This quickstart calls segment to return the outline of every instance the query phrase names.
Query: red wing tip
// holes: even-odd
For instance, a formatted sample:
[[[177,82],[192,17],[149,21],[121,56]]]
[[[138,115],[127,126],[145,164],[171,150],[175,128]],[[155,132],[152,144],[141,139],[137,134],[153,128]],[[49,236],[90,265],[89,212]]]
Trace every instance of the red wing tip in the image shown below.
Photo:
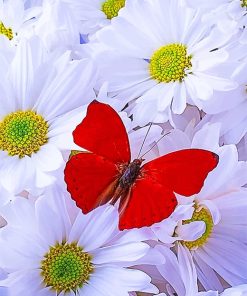
[[[218,165],[219,159],[219,155],[213,152],[212,153],[213,156],[216,160]]]
[[[98,101],[98,100],[94,99],[89,105],[94,104],[103,104]]]
[[[111,107],[111,109],[112,109],[116,112],[112,106],[108,104],[101,102],[95,99],[87,106],[90,107],[92,105],[97,105],[98,103],[98,105]]]

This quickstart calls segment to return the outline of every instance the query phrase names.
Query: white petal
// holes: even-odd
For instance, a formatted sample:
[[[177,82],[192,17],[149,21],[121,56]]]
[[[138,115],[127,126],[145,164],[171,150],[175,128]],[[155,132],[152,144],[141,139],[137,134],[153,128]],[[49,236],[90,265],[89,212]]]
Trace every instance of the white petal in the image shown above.
[[[185,296],[195,295],[198,291],[197,282],[197,278],[195,266],[193,262],[192,257],[190,253],[187,248],[184,247],[180,244],[178,244],[178,258],[180,273],[182,279],[185,286],[186,292]]]
[[[176,231],[177,235],[178,233],[179,238],[185,241],[194,241],[201,237],[205,232],[206,230],[206,224],[202,221],[195,221],[188,224],[179,225],[179,226]]]
[[[197,77],[204,81],[212,87],[213,89],[223,91],[229,91],[237,88],[238,86],[237,82],[233,81],[229,79],[218,77],[215,76],[197,72]]]
[[[63,213],[59,213],[59,214],[51,208],[47,202],[45,197],[42,197],[37,200],[35,207],[37,220],[38,222],[38,229],[41,236],[41,237],[45,239],[47,243],[47,246],[52,246],[56,244],[56,242],[57,242],[61,243],[64,238],[65,230],[63,225],[61,222],[61,218]],[[51,220],[52,222],[52,227],[51,224]]]
[[[199,205],[206,206],[206,208],[208,208],[212,217],[214,225],[216,225],[220,222],[221,218],[221,215],[219,210],[216,205],[212,201],[208,200],[202,200],[199,204]]]
[[[181,278],[179,275],[180,274],[178,262],[175,254],[168,248],[164,246],[160,245],[159,244],[156,248],[161,252],[166,259],[166,261],[164,265],[158,265],[157,268],[162,276],[163,276],[165,280],[167,280],[179,295],[185,295],[185,288]]]
[[[40,63],[42,58],[42,52],[43,48],[38,38],[34,38],[28,42],[23,40],[18,47],[17,52],[11,66],[10,77],[14,87],[16,95],[16,99],[18,100],[20,109],[31,109],[33,105],[33,99],[30,95],[31,88],[34,81],[35,70]]]
[[[47,187],[52,184],[56,181],[56,177],[48,174],[49,173],[45,173],[38,169],[36,169],[35,176],[35,186],[39,188],[42,188]]]
[[[118,295],[122,292],[141,291],[152,293],[157,293],[158,289],[150,283],[151,278],[143,272],[138,270],[132,269],[123,268],[119,268],[113,267],[109,267],[97,268],[98,272],[91,276],[96,280],[98,285],[100,282],[111,285],[111,287],[108,291],[108,294],[111,290],[113,292],[109,295],[116,295],[116,291],[121,291]]]
[[[32,161],[34,161],[38,169],[43,172],[48,172],[53,171],[61,167],[64,163],[61,152],[53,145],[48,143],[44,145],[43,145],[38,152],[31,155]]]
[[[93,96],[92,87],[94,86],[96,77],[95,76],[95,70],[92,64],[89,60],[85,60],[77,61],[67,62],[67,65],[62,69],[56,69],[60,73],[54,77],[52,81],[48,81],[47,85],[44,86],[43,90],[38,99],[35,108],[39,114],[43,114],[47,121],[51,119],[64,114],[84,104],[88,103],[93,99],[92,94]]]
[[[7,191],[15,193],[18,193],[26,189],[28,189],[32,186],[35,173],[35,168],[33,162],[32,162],[30,157],[26,156],[21,159],[18,158],[20,157],[14,156],[8,156],[1,164],[1,179],[2,185]]]
[[[118,229],[118,213],[116,209],[112,206],[107,205],[99,207],[92,212],[91,219],[85,227],[83,231],[79,240],[79,244],[83,247],[85,251],[91,251],[96,249],[104,245],[112,236]]]
[[[151,227],[143,227],[139,229],[134,229],[121,231],[119,235],[114,238],[111,242],[112,242],[115,244],[121,244],[133,242],[151,240],[155,240],[156,238],[153,232],[150,228]]]
[[[179,114],[183,113],[186,107],[186,90],[185,85],[182,81],[182,83],[177,83],[176,88],[175,86],[175,91],[172,104],[172,110],[175,114]]]
[[[100,250],[90,251],[93,256],[93,263],[96,264],[102,264],[120,262],[130,262],[135,261],[143,257],[146,255],[150,247],[145,243],[138,243],[132,242],[134,243],[128,243],[120,245],[115,245],[98,249]]]
[[[212,289],[218,291],[222,291],[223,288],[217,275],[215,271],[209,266],[208,266],[207,262],[204,262],[201,257],[196,253],[198,252],[194,252],[193,256],[197,269],[198,278],[206,291]]]

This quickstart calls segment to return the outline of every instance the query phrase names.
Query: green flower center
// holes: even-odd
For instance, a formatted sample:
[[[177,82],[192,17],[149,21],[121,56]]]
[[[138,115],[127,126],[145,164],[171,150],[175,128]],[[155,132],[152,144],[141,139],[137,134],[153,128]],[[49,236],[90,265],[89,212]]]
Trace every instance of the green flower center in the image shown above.
[[[192,67],[191,60],[192,56],[187,56],[187,49],[185,45],[179,44],[173,43],[175,44],[170,44],[162,47],[155,51],[150,60],[149,68],[151,77],[159,82],[163,82],[167,83],[172,82],[179,81],[181,82],[186,75],[186,70]]]
[[[93,266],[91,262],[92,258],[88,253],[84,252],[82,248],[75,243],[68,244],[64,243],[62,244],[58,244],[50,248],[49,252],[44,256],[44,259],[41,263],[41,274],[45,285],[55,291],[59,294],[62,292],[69,292],[73,291],[76,295],[77,290],[82,287],[84,283],[88,281],[93,270]]]
[[[241,0],[241,6],[243,7],[247,7],[247,0]]]
[[[182,243],[189,249],[193,249],[197,247],[199,247],[205,244],[210,236],[212,232],[214,224],[213,221],[212,217],[210,213],[207,209],[203,208],[202,207],[199,211],[196,207],[195,210],[191,219],[183,221],[183,224],[188,224],[195,221],[201,221],[205,222],[206,228],[206,229],[202,236],[196,240],[194,241],[183,241]]]
[[[114,17],[118,16],[118,14],[119,10],[125,6],[125,0],[107,0],[103,2],[102,6],[102,10],[105,14],[107,18],[108,19],[112,19]]]
[[[13,37],[13,32],[11,28],[6,28],[2,22],[0,22],[0,34],[5,35],[10,41]]]
[[[21,158],[25,156],[29,156],[33,153],[36,153],[48,140],[47,136],[48,132],[48,124],[41,115],[39,115],[32,111],[18,111],[8,114],[0,123],[0,149],[8,152],[9,156],[13,156],[17,155]]]

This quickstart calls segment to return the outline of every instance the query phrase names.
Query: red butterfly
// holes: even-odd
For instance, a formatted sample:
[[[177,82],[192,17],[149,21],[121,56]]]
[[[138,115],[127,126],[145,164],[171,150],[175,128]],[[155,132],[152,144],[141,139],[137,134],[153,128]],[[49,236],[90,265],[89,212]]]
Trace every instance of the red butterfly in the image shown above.
[[[218,155],[210,151],[199,149],[186,149],[167,154],[142,165],[143,159],[135,159],[131,162],[130,146],[126,130],[117,112],[108,105],[94,101],[88,107],[86,116],[73,132],[74,142],[78,145],[90,151],[79,153],[71,157],[65,168],[65,179],[68,190],[78,206],[84,213],[88,213],[95,208],[110,201],[113,204],[120,199],[119,207],[120,217],[119,226],[120,230],[138,227],[149,226],[166,218],[173,212],[177,204],[174,192],[185,196],[189,196],[198,193],[201,189],[208,173],[218,165]]]

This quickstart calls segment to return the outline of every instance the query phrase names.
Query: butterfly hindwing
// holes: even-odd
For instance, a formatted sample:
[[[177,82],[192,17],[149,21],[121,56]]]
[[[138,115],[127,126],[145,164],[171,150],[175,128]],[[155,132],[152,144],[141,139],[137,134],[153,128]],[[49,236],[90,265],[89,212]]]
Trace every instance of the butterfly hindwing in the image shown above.
[[[155,223],[159,222],[168,217],[174,210],[177,204],[176,198],[174,194],[171,190],[168,190],[158,182],[150,176],[146,175],[138,178],[130,189],[127,197],[122,199],[121,199],[119,208],[120,212],[120,218],[119,227],[122,231],[124,229],[139,228],[145,226],[150,226]]]
[[[81,208],[84,213],[88,213],[89,212],[98,206],[104,204],[110,200],[114,190],[115,186],[118,181],[119,177],[119,173],[118,168],[114,163],[103,157],[92,153],[80,153],[71,157],[66,166],[65,171],[65,180],[67,184],[67,188],[79,208]]]
[[[106,104],[101,103],[94,101],[89,104],[86,117],[82,121],[76,128],[74,132],[73,131],[74,142],[78,145],[87,150],[96,154],[104,157],[110,160],[114,163],[130,163],[130,149],[128,137],[125,127],[121,119],[118,114],[113,108]]]

